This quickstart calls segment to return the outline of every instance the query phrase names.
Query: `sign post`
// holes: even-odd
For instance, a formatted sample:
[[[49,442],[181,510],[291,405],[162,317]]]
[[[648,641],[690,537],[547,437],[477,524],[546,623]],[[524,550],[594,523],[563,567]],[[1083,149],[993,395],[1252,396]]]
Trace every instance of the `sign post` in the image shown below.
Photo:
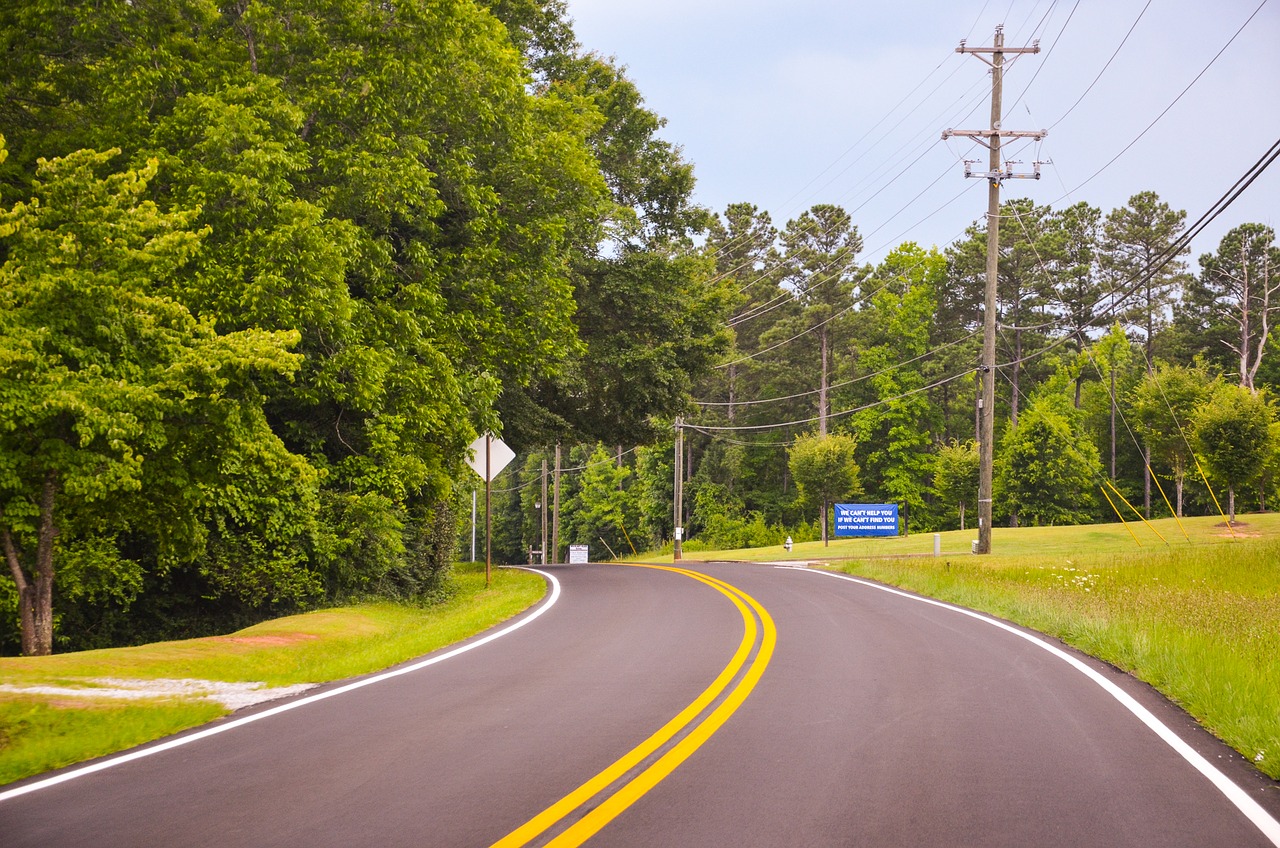
[[[491,584],[491,486],[493,477],[502,471],[515,457],[515,453],[504,443],[488,432],[475,440],[468,448],[467,465],[486,481],[485,513],[486,539],[486,588]]]

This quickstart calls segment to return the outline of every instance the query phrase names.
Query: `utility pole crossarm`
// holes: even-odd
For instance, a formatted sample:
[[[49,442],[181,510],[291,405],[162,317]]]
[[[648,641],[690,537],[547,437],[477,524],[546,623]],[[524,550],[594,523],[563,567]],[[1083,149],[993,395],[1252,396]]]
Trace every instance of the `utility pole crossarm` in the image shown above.
[[[990,65],[995,65],[992,61],[987,59],[983,54],[999,54],[1003,55],[1014,54],[1032,54],[1040,52],[1039,39],[1035,40],[1030,47],[1014,48],[1004,48],[1003,43],[1003,27],[999,25],[996,29],[998,43],[992,47],[967,47],[967,40],[961,40],[960,46],[955,49],[956,53],[973,55]]]
[[[944,141],[953,136],[972,138],[981,143],[988,144],[982,140],[996,136],[1003,138],[1028,138],[1040,140],[1047,136],[1048,130],[1031,131],[1005,130],[996,128],[987,130],[962,130],[948,129],[943,131],[941,136]]]

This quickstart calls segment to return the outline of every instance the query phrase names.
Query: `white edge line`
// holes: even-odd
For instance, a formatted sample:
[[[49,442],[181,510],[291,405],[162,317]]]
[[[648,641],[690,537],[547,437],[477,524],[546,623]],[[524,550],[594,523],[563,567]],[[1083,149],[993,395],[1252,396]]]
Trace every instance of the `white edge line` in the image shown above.
[[[1096,683],[1147,726],[1206,778],[1275,845],[1280,848],[1280,823],[1248,794],[1125,691],[1077,658],[1038,637],[984,614],[840,573],[794,566],[775,566],[784,569],[820,574],[852,582],[923,603],[960,613],[1011,633],[1045,650],[1068,663]]]
[[[0,793],[0,802],[54,786],[81,777],[176,748],[317,702],[419,670],[465,653],[509,634],[537,619],[557,602],[561,591],[559,581],[551,573],[531,568],[522,568],[544,576],[551,584],[551,593],[532,613],[505,627],[479,639],[413,664],[364,678],[330,690],[292,700],[278,706],[152,746],[133,750],[118,756],[114,756],[29,784]]]

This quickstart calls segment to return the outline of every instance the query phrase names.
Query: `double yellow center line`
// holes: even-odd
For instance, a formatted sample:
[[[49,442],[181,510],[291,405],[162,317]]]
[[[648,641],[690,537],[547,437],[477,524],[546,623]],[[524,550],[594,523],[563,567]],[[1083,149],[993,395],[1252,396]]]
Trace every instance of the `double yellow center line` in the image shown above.
[[[545,844],[550,848],[577,848],[675,770],[719,729],[746,699],[767,667],[776,643],[776,629],[770,616],[759,603],[736,587],[698,572],[667,566],[639,565],[633,566],[675,572],[704,583],[725,595],[739,611],[744,621],[744,634],[738,649],[719,676],[692,703],[651,736],[569,794],[496,843],[491,848],[518,848],[531,842],[607,790],[611,790],[588,811]],[[629,778],[630,773],[665,746],[670,746],[652,763]],[[668,744],[688,728],[688,732],[674,744]],[[736,679],[737,683],[721,700],[721,696]],[[710,711],[706,710],[719,699],[719,703]]]

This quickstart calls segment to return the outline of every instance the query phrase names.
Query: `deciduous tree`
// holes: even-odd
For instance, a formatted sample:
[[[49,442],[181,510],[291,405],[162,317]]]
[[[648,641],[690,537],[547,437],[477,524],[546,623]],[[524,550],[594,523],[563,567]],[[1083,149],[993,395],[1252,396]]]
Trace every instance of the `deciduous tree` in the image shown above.
[[[229,535],[257,548],[256,575],[223,574],[236,589],[296,597],[315,591],[308,573],[296,570],[297,539],[314,519],[314,471],[287,451],[263,417],[257,374],[294,372],[299,358],[287,350],[299,340],[295,332],[248,330],[219,334],[211,321],[198,320],[173,297],[206,231],[191,229],[196,211],[163,212],[145,197],[158,165],[98,176],[119,151],[85,151],[40,164],[32,198],[0,212],[6,262],[0,268],[0,509],[0,541],[19,595],[24,654],[50,653],[53,635],[52,596],[58,551],[162,515],[168,519],[158,537],[164,555],[188,558]],[[264,489],[288,504],[271,511]],[[201,526],[191,516],[214,523]]]

